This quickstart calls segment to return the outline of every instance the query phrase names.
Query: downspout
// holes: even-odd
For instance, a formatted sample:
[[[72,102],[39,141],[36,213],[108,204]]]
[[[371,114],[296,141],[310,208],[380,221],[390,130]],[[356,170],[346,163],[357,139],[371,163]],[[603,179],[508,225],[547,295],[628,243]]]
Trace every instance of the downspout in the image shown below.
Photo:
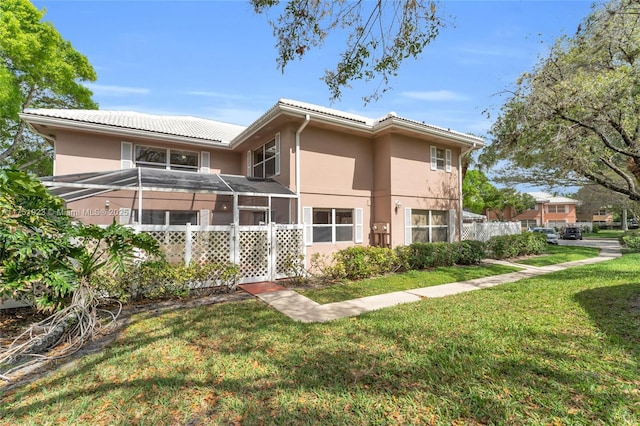
[[[300,224],[302,223],[302,208],[300,196],[300,186],[301,182],[300,163],[300,136],[303,131],[310,121],[310,114],[305,114],[305,120],[296,132],[295,135],[295,179],[297,202],[297,223]]]
[[[141,168],[139,167],[137,168],[138,176],[138,208],[137,206],[138,214],[138,225],[142,225],[142,185],[141,172]]]
[[[463,155],[475,149],[477,144],[474,141],[473,144],[470,148],[465,151],[461,150],[461,152],[458,158],[458,169],[459,191],[459,227],[458,225],[459,240],[463,239],[462,238],[463,223],[463,202],[462,181],[463,183],[462,174],[462,159]]]

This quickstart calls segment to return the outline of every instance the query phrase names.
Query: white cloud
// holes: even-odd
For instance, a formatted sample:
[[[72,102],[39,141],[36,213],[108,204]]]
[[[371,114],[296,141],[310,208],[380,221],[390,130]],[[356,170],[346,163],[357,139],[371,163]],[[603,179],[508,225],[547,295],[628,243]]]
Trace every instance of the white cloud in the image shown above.
[[[467,96],[452,91],[446,90],[441,90],[437,91],[414,91],[402,92],[399,94],[403,97],[411,99],[427,101],[465,101],[469,99]]]
[[[195,96],[207,97],[225,100],[241,100],[243,101],[251,98],[247,97],[249,96],[238,94],[233,94],[211,91],[184,91],[183,94]]]
[[[111,85],[107,85],[95,84],[90,83],[85,85],[96,95],[107,96],[114,96],[137,95],[145,95],[150,93],[150,90],[146,88],[131,87]]]

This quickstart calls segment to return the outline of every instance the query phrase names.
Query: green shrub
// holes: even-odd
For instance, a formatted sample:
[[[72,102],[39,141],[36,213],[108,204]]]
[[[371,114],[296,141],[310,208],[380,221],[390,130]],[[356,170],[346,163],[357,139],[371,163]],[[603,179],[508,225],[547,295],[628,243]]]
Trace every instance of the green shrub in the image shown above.
[[[487,251],[489,256],[495,259],[505,259],[520,256],[534,254],[539,254],[544,252],[546,245],[546,235],[539,233],[533,233],[527,232],[522,234],[495,236],[491,238],[487,244]]]
[[[99,290],[123,302],[146,299],[163,299],[177,297],[185,297],[193,290],[205,288],[219,288],[227,290],[234,290],[239,280],[239,267],[231,263],[211,264],[200,265],[194,262],[188,265],[180,264],[172,265],[163,260],[150,260],[131,267],[125,274],[115,274],[104,271],[92,277],[91,283]]]
[[[625,248],[632,250],[640,251],[640,230],[630,230],[624,232],[619,238],[620,244]]]
[[[597,224],[593,224],[591,228],[591,232],[594,233],[598,233],[600,230],[600,226]]]
[[[351,280],[367,278],[378,275],[390,272],[396,270],[396,258],[395,251],[387,248],[371,246],[354,246],[339,251],[333,255],[335,272],[338,276],[335,278],[346,278]]]
[[[483,241],[469,240],[465,240],[460,242],[452,243],[457,245],[458,257],[456,263],[462,265],[470,265],[479,264],[482,260],[486,258],[486,245]]]

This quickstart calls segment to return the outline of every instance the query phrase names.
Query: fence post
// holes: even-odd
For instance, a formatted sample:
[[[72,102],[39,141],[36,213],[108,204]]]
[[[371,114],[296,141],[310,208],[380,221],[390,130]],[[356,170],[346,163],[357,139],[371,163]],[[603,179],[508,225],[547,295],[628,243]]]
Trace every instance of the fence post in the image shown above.
[[[185,251],[184,260],[186,266],[190,263],[192,256],[192,239],[191,224],[187,222],[186,226],[185,235]]]

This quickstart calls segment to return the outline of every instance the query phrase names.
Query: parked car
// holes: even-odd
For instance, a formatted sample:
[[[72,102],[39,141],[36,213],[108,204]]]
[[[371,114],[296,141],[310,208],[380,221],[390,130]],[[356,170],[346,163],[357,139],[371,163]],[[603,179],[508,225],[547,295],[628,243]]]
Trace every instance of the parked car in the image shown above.
[[[581,240],[583,239],[581,229],[578,227],[566,227],[562,232],[561,238],[565,240],[573,239],[574,240]]]
[[[558,236],[556,232],[553,228],[534,228],[531,232],[545,234],[547,241],[547,243],[554,244],[558,244]]]

